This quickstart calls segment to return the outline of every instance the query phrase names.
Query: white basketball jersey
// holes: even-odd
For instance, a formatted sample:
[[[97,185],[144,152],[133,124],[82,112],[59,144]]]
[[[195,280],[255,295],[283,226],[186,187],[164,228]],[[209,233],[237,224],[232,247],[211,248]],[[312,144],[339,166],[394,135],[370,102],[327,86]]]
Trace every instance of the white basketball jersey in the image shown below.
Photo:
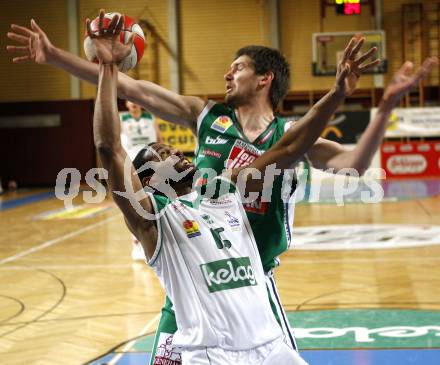
[[[239,195],[230,181],[224,178],[217,178],[212,181],[217,187],[221,184],[230,190],[214,199],[208,199],[195,192],[173,201],[161,196],[150,196],[157,213],[162,214],[157,221],[158,229],[158,241],[156,251],[148,263],[154,268],[174,306],[178,330],[173,339],[173,345],[184,347],[219,347],[230,350],[244,350],[256,347],[273,340],[282,335],[281,330],[270,307],[263,269],[253,234],[241,203]]]
[[[157,136],[154,117],[150,114],[143,111],[139,119],[135,118],[128,112],[120,112],[121,126],[121,141],[122,145],[131,159],[132,161],[139,151],[148,144],[157,141]]]

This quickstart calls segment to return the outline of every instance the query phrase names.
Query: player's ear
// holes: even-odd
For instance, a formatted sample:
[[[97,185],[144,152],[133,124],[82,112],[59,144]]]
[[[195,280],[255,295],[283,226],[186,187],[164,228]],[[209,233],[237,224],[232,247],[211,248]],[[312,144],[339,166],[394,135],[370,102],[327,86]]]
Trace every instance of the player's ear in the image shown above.
[[[271,71],[269,71],[264,74],[260,76],[262,76],[260,80],[260,84],[261,86],[266,85],[271,83],[274,78],[274,73]]]
[[[151,176],[147,176],[149,177],[145,177],[141,179],[141,183],[143,187],[148,186],[151,178]]]

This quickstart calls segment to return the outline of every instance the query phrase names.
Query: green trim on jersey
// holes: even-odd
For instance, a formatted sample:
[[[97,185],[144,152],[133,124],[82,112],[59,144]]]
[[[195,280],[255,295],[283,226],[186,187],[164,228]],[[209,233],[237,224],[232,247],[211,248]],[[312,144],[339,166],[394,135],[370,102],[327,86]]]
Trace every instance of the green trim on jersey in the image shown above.
[[[276,117],[267,128],[254,142],[250,142],[244,135],[236,117],[234,110],[223,104],[207,104],[212,106],[210,110],[202,112],[201,118],[198,122],[198,142],[194,162],[199,170],[206,168],[214,169],[217,174],[221,174],[224,169],[235,168],[248,165],[277,142],[282,136],[285,130],[286,120]],[[259,201],[244,206],[255,237],[265,271],[269,271],[278,265],[277,257],[290,246],[290,225],[293,218],[288,216],[289,212],[288,208],[282,199],[282,188],[283,176],[277,176],[274,182],[270,202],[263,202]],[[291,196],[296,186],[296,178],[291,189],[287,195]]]
[[[152,114],[149,113],[144,111],[145,112],[142,112],[139,118],[136,118],[132,116],[129,112],[122,112],[121,115],[121,121],[124,122],[131,119],[138,121],[143,118],[152,120],[154,119],[152,115]]]

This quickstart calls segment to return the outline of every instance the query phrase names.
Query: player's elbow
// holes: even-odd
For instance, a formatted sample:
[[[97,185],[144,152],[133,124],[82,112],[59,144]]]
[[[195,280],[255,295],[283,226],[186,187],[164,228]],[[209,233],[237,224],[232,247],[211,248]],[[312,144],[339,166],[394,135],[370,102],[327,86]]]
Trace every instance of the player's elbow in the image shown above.
[[[95,145],[97,153],[100,159],[103,163],[106,161],[110,161],[115,155],[115,147],[113,144],[106,141],[95,141]]]

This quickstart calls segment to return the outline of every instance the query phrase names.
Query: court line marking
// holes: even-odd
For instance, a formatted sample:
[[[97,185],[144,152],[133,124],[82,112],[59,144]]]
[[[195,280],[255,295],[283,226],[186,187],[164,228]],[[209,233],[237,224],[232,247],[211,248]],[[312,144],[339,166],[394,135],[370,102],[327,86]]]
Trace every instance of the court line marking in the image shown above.
[[[439,261],[440,257],[425,257],[421,256],[419,257],[397,258],[352,258],[348,259],[346,258],[324,259],[309,259],[311,260],[303,259],[283,259],[281,256],[281,268],[287,263],[292,264],[330,264],[341,262],[349,261],[349,263],[373,263],[402,262],[414,262],[421,261],[419,262],[432,261]]]
[[[42,250],[46,248],[54,245],[65,240],[76,236],[93,229],[106,223],[117,218],[121,218],[121,214],[117,214],[104,220],[90,225],[82,228],[48,241],[17,254],[0,260],[0,265],[10,262],[16,261],[16,260]]]
[[[136,339],[127,343],[122,349],[120,353],[119,353],[108,362],[107,361],[107,365],[115,365],[126,353],[136,342],[138,340]],[[150,320],[138,334],[136,337],[138,338],[141,336],[145,335],[160,317],[161,313],[158,313],[157,315]]]

